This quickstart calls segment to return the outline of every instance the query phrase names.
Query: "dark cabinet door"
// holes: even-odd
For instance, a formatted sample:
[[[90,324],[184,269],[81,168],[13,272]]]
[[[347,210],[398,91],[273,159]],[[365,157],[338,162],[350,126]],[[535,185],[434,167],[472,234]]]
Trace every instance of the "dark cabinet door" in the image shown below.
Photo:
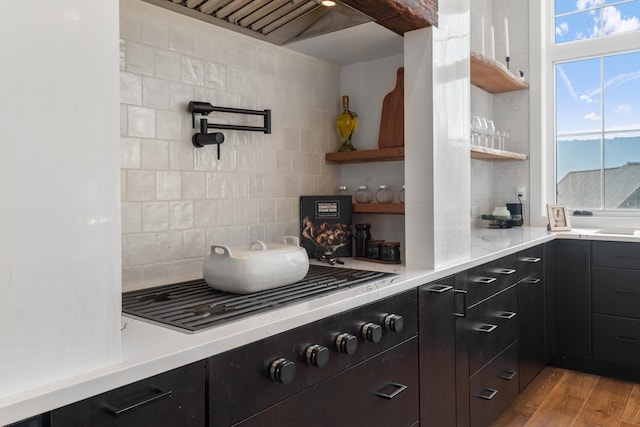
[[[243,427],[255,426],[260,427],[268,426],[291,427],[305,426],[310,427],[351,427],[355,426],[386,427],[390,426],[405,427],[417,425],[419,419],[418,338],[414,337],[402,344],[396,346],[343,372],[269,408],[237,424]]]
[[[558,239],[556,243],[557,257],[556,281],[557,291],[557,350],[560,355],[572,358],[591,359],[591,306],[590,283],[590,241]]]
[[[455,290],[454,276],[447,278],[419,287],[419,329],[420,351],[420,418],[428,421],[428,425],[435,425],[443,427],[456,426],[456,392],[455,377],[456,373],[455,348],[456,318],[454,311]]]
[[[544,260],[544,271],[543,275],[544,297],[544,359],[545,363],[549,362],[557,352],[557,321],[556,317],[557,309],[557,292],[556,281],[557,259],[557,241],[552,241],[544,244],[543,256]]]
[[[52,411],[52,427],[159,427],[200,427],[205,425],[205,381],[204,360],[155,376]]]
[[[524,279],[518,283],[518,310],[519,322],[518,359],[520,388],[521,392],[539,372],[545,365],[544,344],[544,307],[543,300],[544,294],[543,281],[538,273]]]
[[[23,420],[19,422],[13,423],[6,427],[41,427],[49,425],[47,424],[48,418],[48,414],[44,414],[46,415],[42,415]]]

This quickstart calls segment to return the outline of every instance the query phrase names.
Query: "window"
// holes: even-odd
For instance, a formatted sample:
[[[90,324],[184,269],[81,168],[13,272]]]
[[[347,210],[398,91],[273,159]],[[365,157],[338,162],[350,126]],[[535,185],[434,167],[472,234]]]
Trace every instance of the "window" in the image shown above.
[[[581,208],[597,211],[640,210],[640,38],[640,0],[617,1],[607,0],[556,0],[554,14],[555,36],[548,49],[554,85],[554,122],[552,139],[555,143],[555,201],[574,209]]]

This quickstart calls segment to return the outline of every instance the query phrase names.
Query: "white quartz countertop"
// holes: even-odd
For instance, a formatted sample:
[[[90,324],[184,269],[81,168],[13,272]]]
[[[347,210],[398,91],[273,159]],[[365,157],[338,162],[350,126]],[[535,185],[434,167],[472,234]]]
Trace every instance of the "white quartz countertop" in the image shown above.
[[[594,234],[594,230],[577,230],[559,233],[550,233],[544,228],[518,227],[510,229],[479,229],[472,232],[470,252],[435,269],[415,268],[396,265],[388,265],[345,259],[344,267],[393,272],[399,275],[354,288],[346,289],[320,297],[242,319],[207,330],[191,334],[182,332],[125,316],[121,319],[122,353],[120,362],[55,382],[20,391],[12,395],[0,397],[0,426],[48,411],[154,375],[197,361],[228,350],[367,303],[399,293],[521,250],[558,238],[589,239],[627,241],[640,241],[640,236],[616,234]]]

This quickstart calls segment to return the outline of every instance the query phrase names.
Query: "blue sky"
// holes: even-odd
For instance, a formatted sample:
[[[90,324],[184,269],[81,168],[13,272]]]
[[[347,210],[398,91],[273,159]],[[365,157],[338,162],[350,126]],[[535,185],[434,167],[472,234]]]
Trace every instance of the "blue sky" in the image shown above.
[[[629,161],[640,161],[640,51],[605,57],[589,59],[556,65],[557,135],[566,142],[559,145],[558,153],[557,178],[561,179],[568,170],[600,168],[601,134],[603,128],[609,143],[605,144],[605,167],[619,166]],[[623,32],[640,30],[640,0],[556,0],[556,44],[613,35]],[[625,144],[620,139],[615,143],[610,139],[624,137]]]

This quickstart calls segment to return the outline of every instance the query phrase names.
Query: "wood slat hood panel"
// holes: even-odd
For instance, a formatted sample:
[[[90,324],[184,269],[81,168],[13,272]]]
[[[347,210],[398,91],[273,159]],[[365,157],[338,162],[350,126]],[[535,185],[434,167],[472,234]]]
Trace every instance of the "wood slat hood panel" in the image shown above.
[[[279,45],[340,30],[367,22],[373,21],[400,35],[407,31],[437,25],[437,0],[340,0],[334,7],[321,6],[319,0],[143,0],[148,2],[216,25]]]

